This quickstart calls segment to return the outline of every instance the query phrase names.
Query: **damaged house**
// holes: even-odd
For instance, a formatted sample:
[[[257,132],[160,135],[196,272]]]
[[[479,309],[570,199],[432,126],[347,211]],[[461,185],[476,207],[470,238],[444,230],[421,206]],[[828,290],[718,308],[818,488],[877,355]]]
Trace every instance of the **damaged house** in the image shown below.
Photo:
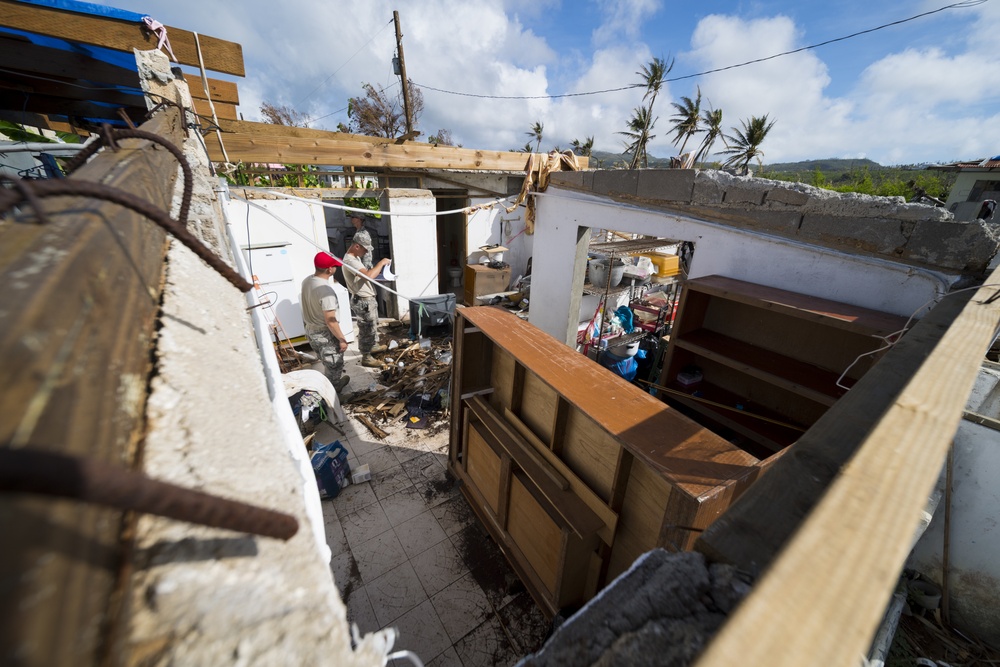
[[[999,372],[984,359],[1000,324],[993,265],[999,244],[996,224],[933,207],[695,170],[554,170],[540,179],[542,156],[482,151],[237,122],[237,88],[208,78],[207,71],[243,75],[240,45],[167,27],[177,61],[200,72],[178,77],[140,17],[3,1],[3,64],[20,78],[6,88],[5,118],[36,127],[87,132],[92,137],[64,178],[7,182],[0,232],[3,334],[3,523],[11,539],[0,560],[5,609],[0,648],[9,664],[384,664],[394,651],[411,650],[424,662],[589,664],[659,655],[666,635],[679,660],[704,664],[844,664],[868,653],[905,567],[916,569],[940,589],[953,625],[996,645],[999,576],[988,526],[996,511],[976,490],[995,483]],[[273,285],[282,322],[295,324],[295,290],[310,255],[345,241],[344,198],[378,198],[378,230],[395,270],[394,296],[383,301],[386,317],[406,319],[410,301],[456,293],[448,446],[422,453],[440,480],[458,481],[453,498],[515,576],[499,597],[519,595],[545,629],[530,646],[512,639],[502,600],[462,635],[452,637],[420,575],[413,579],[423,595],[356,633],[330,568],[335,500],[323,502],[282,383],[272,327],[253,281]],[[593,284],[587,262],[677,252],[667,305],[658,308],[653,386],[632,384],[576,349],[594,327],[594,312],[633,306],[651,286]],[[373,190],[228,188],[212,165],[239,161],[337,165],[378,174]],[[506,247],[503,287],[466,295],[486,246]],[[528,320],[480,301],[531,275]],[[416,609],[438,619],[445,636],[415,644],[400,618]],[[595,357],[626,344],[597,322]],[[527,179],[533,212],[509,207]],[[570,616],[544,645],[550,620]]]

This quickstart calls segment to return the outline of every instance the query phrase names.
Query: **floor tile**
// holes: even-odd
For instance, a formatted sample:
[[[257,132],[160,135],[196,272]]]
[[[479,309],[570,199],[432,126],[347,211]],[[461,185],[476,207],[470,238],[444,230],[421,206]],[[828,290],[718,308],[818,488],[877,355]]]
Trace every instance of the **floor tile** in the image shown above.
[[[406,488],[399,492],[380,501],[381,506],[391,525],[396,526],[417,515],[427,510],[427,507],[420,492],[414,486]]]
[[[339,517],[343,517],[349,514],[353,513],[362,508],[376,503],[378,499],[370,483],[361,483],[359,484],[352,484],[344,488],[336,498],[332,499],[333,506]]]
[[[463,496],[457,493],[454,497],[434,507],[430,510],[448,536],[452,536],[476,520],[473,511]]]
[[[402,615],[409,611],[427,599],[426,595],[412,567],[409,562],[405,562],[365,586],[380,627],[386,627]]]
[[[456,642],[474,629],[493,613],[488,601],[480,586],[471,575],[467,574],[432,597],[431,601],[451,640]]]
[[[364,584],[363,583],[353,555],[349,550],[331,559],[330,568],[334,581],[342,600],[346,603],[354,589]]]
[[[420,442],[415,440],[399,442],[390,440],[389,444],[396,459],[401,463],[411,460],[427,452],[419,446]]]
[[[323,501],[322,505],[325,531],[326,537],[326,541],[331,550],[331,555],[336,556],[341,554],[348,550],[349,548],[343,528],[331,501]]]
[[[447,650],[426,664],[426,667],[463,667],[462,663],[457,653],[452,646],[447,649]]]
[[[381,629],[376,617],[368,596],[366,588],[363,585],[354,589],[350,598],[346,603],[348,624],[352,623],[357,625],[361,636]]]
[[[373,451],[385,446],[385,443],[379,441],[368,431],[366,427],[359,425],[359,432],[349,436],[346,444],[348,451],[353,453],[360,458],[369,454]]]
[[[541,648],[550,632],[551,624],[528,594],[522,594],[500,609],[497,614],[508,635],[513,641],[520,655],[525,655],[535,652]]]
[[[430,601],[426,600],[413,609],[396,619],[392,624],[399,633],[393,650],[410,650],[417,654],[425,663],[439,655],[451,646],[450,640]]]
[[[373,477],[396,466],[398,463],[389,445],[383,445],[379,447],[359,456],[362,464],[368,464]]]
[[[387,470],[374,474],[372,486],[375,494],[380,501],[404,489],[413,485],[401,466],[397,464]]]
[[[448,539],[444,539],[433,546],[414,557],[410,561],[425,591],[429,596],[433,596],[450,585],[469,572],[461,556]]]
[[[407,557],[411,559],[435,545],[443,540],[447,541],[448,537],[431,512],[428,510],[393,527]]]
[[[379,535],[356,546],[352,549],[362,580],[366,583],[370,582],[406,561],[407,556],[396,534],[391,530],[387,530]]]
[[[473,521],[449,537],[471,570],[483,563],[495,563],[499,561],[505,562],[502,552],[491,537],[478,521]]]
[[[464,667],[491,667],[512,665],[518,661],[520,657],[516,650],[511,644],[497,618],[492,616],[456,643],[454,647],[460,658]]]
[[[436,455],[429,453],[423,453],[418,456],[401,464],[409,477],[415,484],[418,483],[436,481],[442,478],[444,470],[443,464],[438,461]]]
[[[342,517],[341,522],[349,545],[353,548],[383,533],[392,527],[380,504],[376,502],[375,504],[364,507],[353,513]]]

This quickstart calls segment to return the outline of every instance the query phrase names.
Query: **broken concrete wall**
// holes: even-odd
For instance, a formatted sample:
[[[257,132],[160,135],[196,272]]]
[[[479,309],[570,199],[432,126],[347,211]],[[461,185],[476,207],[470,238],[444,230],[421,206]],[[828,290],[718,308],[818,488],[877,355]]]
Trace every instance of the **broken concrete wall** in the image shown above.
[[[907,202],[902,197],[876,197],[854,193],[838,193],[803,184],[736,176],[724,172],[691,170],[609,171],[563,172],[552,175],[552,185],[610,197],[616,200],[652,207],[730,226],[779,236],[836,250],[876,257],[946,272],[981,275],[1000,246],[1000,231],[995,225],[976,222],[957,222],[948,210]]]

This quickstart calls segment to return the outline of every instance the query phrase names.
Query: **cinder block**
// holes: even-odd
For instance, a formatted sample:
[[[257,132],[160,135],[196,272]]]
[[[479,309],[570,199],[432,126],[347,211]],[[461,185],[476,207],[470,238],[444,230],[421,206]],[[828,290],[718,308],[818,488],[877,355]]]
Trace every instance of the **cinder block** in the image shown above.
[[[797,237],[801,240],[832,248],[850,251],[859,251],[883,255],[889,258],[899,258],[898,249],[906,245],[907,239],[903,233],[900,221],[883,218],[863,218],[845,217],[816,214],[805,214]]]
[[[692,203],[702,205],[714,205],[722,203],[725,190],[717,181],[709,178],[699,177],[695,179],[692,196]]]
[[[696,171],[692,169],[657,169],[653,170],[640,170],[639,175],[636,196],[645,199],[668,201],[677,201],[687,203],[692,202]]]
[[[774,202],[779,204],[783,204],[795,206],[801,206],[807,203],[810,198],[808,194],[795,190],[783,188],[774,188],[765,193],[764,203]]]
[[[592,190],[593,182],[593,171],[569,171],[565,172],[555,172],[550,175],[550,184],[588,192]]]
[[[1000,238],[1000,229],[988,223],[972,222],[947,222],[923,221],[915,224],[909,239],[900,255],[902,259],[971,274],[978,274],[984,272],[990,260],[998,250]]]
[[[766,191],[758,188],[744,188],[731,185],[726,187],[723,203],[728,206],[743,204],[758,206],[762,205]]]
[[[770,233],[788,237],[796,237],[803,215],[794,211],[779,211],[763,209],[749,209],[722,209],[717,212],[718,221],[735,228],[748,229]],[[713,216],[702,216],[709,220],[713,220]]]
[[[614,195],[618,194],[635,195],[637,190],[638,170],[600,170],[594,172],[593,185],[593,193],[598,194]]]

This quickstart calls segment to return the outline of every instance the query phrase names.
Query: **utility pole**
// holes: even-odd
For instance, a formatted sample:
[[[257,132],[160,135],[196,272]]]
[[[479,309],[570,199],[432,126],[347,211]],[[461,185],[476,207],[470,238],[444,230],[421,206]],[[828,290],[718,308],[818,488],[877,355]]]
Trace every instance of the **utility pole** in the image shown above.
[[[412,135],[413,131],[408,82],[405,66],[405,62],[402,43],[402,36],[398,11],[394,10],[393,15],[397,45],[398,58],[399,64],[399,74],[402,79],[402,89],[404,108],[406,123],[406,135]]]

